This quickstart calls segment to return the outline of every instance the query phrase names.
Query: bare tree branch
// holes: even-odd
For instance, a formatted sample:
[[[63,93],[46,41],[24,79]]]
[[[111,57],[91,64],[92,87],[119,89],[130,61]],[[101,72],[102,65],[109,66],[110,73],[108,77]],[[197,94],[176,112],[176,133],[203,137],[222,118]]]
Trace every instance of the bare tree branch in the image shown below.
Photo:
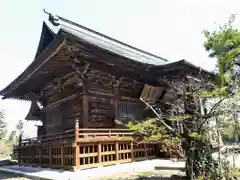
[[[235,95],[236,94],[230,94],[227,96],[222,98],[216,103],[214,105],[210,110],[208,114],[204,116],[209,117],[207,118],[203,118],[205,119],[198,129],[199,131],[203,126],[207,121],[208,121],[210,116],[208,115],[215,114],[213,112],[224,100],[229,98]]]
[[[141,98],[140,99],[144,104],[150,108],[157,117],[162,124],[170,131],[176,135],[181,138],[181,135],[174,130],[174,129],[164,122],[164,121],[161,117],[151,105]]]

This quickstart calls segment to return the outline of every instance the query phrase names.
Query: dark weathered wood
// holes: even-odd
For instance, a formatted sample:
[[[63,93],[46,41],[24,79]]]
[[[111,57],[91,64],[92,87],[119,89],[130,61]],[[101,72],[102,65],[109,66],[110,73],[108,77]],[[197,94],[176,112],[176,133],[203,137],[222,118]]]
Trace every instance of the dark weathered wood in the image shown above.
[[[147,157],[147,150],[148,150],[146,146],[148,145],[146,143],[142,144],[144,145],[144,156]]]
[[[119,109],[119,87],[122,80],[123,79],[115,79],[113,86],[114,90],[114,106],[115,110],[114,121],[115,119],[114,123],[114,127],[116,127],[117,129],[118,126],[115,121],[118,120],[118,116],[119,112],[118,113]],[[116,155],[118,156],[118,154]],[[118,157],[116,158],[118,159]]]
[[[64,166],[64,144],[60,144],[61,148],[60,152],[61,150],[61,166]]]
[[[75,57],[71,57],[72,67],[72,72],[65,75],[61,75],[61,77],[56,77],[51,84],[46,86],[45,91],[49,93],[46,94],[46,102],[43,110],[47,116],[44,126],[47,134],[50,133],[68,129],[74,127],[74,119],[79,117],[81,127],[86,128],[110,128],[114,127],[114,121],[117,117],[119,113],[118,102],[120,101],[135,103],[139,100],[137,94],[139,94],[143,85],[131,79],[123,77],[116,77],[111,73],[95,66],[76,55]],[[72,78],[75,78],[75,86],[66,86],[61,83],[69,81],[73,84]],[[57,111],[56,106],[60,106],[60,117],[52,112]],[[61,90],[60,92],[54,90],[57,84]],[[59,123],[59,119],[62,119],[62,124]],[[48,92],[51,88],[52,94]],[[74,100],[79,98],[79,101]],[[96,101],[92,99],[97,99],[97,103]],[[50,117],[49,114],[53,114]]]
[[[83,95],[83,93],[79,92],[81,93],[77,93],[70,95],[69,96],[59,100],[60,101],[55,101],[54,103],[50,104],[49,104],[42,109],[42,111],[45,111],[57,106],[61,105],[61,104],[71,100],[79,96]]]
[[[40,145],[37,147],[39,151],[39,163],[41,166],[42,162],[42,146]]]
[[[89,103],[88,98],[89,100],[88,94],[84,94],[83,97],[82,101],[84,109],[83,107],[83,121],[82,126],[83,128],[87,128],[88,126],[89,114],[88,110],[89,112]]]
[[[52,165],[52,145],[50,144],[48,145],[49,155],[48,154],[49,161],[49,165]]]
[[[114,120],[119,120],[118,117],[122,110],[119,105],[121,103],[131,104],[135,105],[139,102],[138,98],[143,88],[143,84],[134,80],[138,79],[136,74],[131,67],[126,69],[116,68],[117,73],[112,69],[105,69],[108,65],[100,64],[87,59],[83,59],[75,53],[67,63],[65,53],[61,51],[59,55],[67,70],[62,73],[59,72],[58,76],[45,85],[40,92],[43,103],[43,111],[44,115],[43,128],[45,133],[45,137],[40,137],[36,140],[32,139],[21,144],[27,149],[33,148],[41,143],[40,151],[38,157],[31,153],[31,158],[26,154],[18,158],[26,164],[39,162],[42,166],[53,167],[55,166],[81,168],[93,166],[94,168],[98,164],[112,164],[120,162],[128,162],[146,155],[149,149],[134,148],[132,142],[136,136],[131,132],[125,131],[118,132],[114,124]],[[74,130],[69,134],[58,134],[58,132],[70,129]],[[46,73],[53,73],[54,67],[60,67],[55,65],[51,68],[45,69]],[[131,75],[123,73],[128,70],[132,70]],[[134,157],[134,152],[141,153]],[[79,130],[79,126],[86,129]],[[90,130],[87,128],[96,128]],[[133,79],[128,77],[136,77]],[[107,129],[115,127],[115,129]],[[102,130],[106,128],[107,131]],[[74,120],[79,119],[79,121]]]

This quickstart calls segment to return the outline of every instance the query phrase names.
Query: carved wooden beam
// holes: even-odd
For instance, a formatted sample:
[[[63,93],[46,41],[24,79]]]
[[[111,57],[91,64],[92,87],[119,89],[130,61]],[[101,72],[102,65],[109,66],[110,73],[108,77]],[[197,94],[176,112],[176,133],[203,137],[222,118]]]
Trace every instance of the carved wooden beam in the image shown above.
[[[83,115],[82,124],[83,128],[87,128],[88,127],[89,115],[89,106],[88,87],[87,74],[90,68],[90,63],[87,63],[89,62],[83,60],[79,60],[78,56],[75,56],[72,61],[72,67],[75,71],[75,75],[76,83],[77,87],[83,87],[83,95],[82,102],[81,102],[84,108],[83,109]]]
[[[114,76],[112,76],[112,83],[114,94],[114,107],[115,111],[114,120],[113,124],[116,129],[119,126],[117,122],[116,124],[117,121],[119,112],[118,113],[119,105],[119,98],[120,100],[119,93],[119,89],[120,85],[122,82],[124,78],[123,77],[119,78],[118,78]]]
[[[122,82],[123,82],[124,78],[118,78],[120,79],[115,79],[113,86],[114,88],[118,88]]]
[[[84,94],[82,93],[77,93],[73,94],[60,100],[53,103],[49,104],[43,108],[42,107],[42,111],[45,111],[51,109],[60,105],[61,104],[71,100]]]
[[[159,84],[168,89],[174,89],[178,90],[182,89],[182,87],[186,81],[186,78],[185,77],[175,76],[160,76],[158,79]]]
[[[55,93],[56,91],[60,92],[67,86],[71,84],[73,77],[74,73],[72,72],[70,73],[69,73],[59,78],[54,78],[49,84],[44,87],[44,88],[40,93],[45,95],[46,94],[51,95]]]
[[[83,86],[85,90],[86,88],[86,77],[88,70],[89,72],[90,67],[90,63],[89,63],[85,61],[80,61],[79,59],[75,58],[73,58],[72,67],[75,71],[75,75],[77,87],[81,87]]]

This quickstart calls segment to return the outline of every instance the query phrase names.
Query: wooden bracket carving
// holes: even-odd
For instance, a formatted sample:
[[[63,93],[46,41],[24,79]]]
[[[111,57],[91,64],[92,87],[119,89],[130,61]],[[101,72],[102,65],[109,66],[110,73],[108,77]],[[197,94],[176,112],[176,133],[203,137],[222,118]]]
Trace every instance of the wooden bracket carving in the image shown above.
[[[112,76],[113,82],[112,80],[112,84],[113,88],[118,88],[124,79],[123,77],[119,78]]]
[[[61,92],[63,90],[61,85],[62,83],[62,79],[55,79],[51,84],[52,87],[53,85],[53,88],[59,92]]]
[[[80,61],[79,59],[75,58],[73,58],[72,68],[75,70],[75,74],[76,82],[77,86],[81,86],[85,84],[87,82],[84,82],[86,78],[86,74],[87,74],[90,68],[90,63],[89,63],[85,61]]]
[[[68,53],[75,54],[78,52],[80,52],[80,47],[76,47],[75,45],[72,45],[68,43],[68,49],[66,49],[70,52]]]

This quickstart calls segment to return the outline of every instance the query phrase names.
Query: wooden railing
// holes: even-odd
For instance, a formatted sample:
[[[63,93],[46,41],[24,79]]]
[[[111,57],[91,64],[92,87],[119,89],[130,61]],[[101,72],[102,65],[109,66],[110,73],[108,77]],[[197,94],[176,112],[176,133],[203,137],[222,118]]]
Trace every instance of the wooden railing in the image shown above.
[[[77,137],[76,141],[82,141],[80,142],[87,141],[98,141],[113,140],[133,140],[133,138],[139,137],[142,135],[135,133],[129,129],[79,129],[78,134],[78,135],[76,134]]]
[[[15,154],[20,164],[25,164],[35,166],[70,169],[74,169],[93,167],[134,161],[156,157],[157,144],[144,142],[136,143],[135,138],[142,136],[134,133],[128,129],[79,129],[77,124],[75,129],[59,133],[42,136],[35,138],[21,140],[20,144],[14,150]]]
[[[74,138],[74,129],[70,129],[72,130],[68,130],[63,132],[55,133],[44,135],[37,137],[32,138],[24,139],[21,140],[21,144],[22,146],[31,144],[40,143],[47,143],[53,141],[71,140],[75,139]]]

